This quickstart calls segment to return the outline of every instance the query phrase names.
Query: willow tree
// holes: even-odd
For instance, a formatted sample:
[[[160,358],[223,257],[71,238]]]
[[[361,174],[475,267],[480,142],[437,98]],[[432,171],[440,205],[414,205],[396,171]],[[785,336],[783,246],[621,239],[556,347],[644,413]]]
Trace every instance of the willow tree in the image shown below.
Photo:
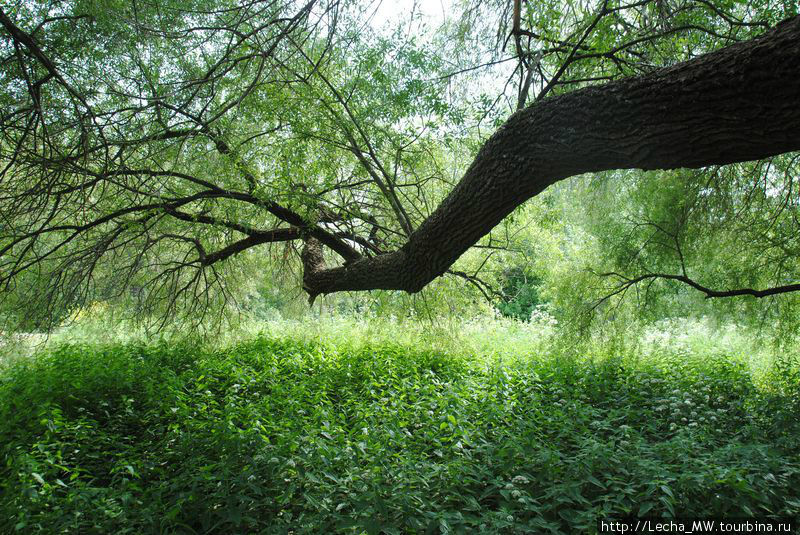
[[[514,209],[554,183],[579,174],[616,169],[694,168],[760,159],[800,149],[800,19],[781,4],[745,5],[703,0],[614,2],[530,3],[521,1],[466,4],[460,19],[449,28],[450,45],[422,44],[402,30],[389,37],[372,33],[366,21],[373,6],[336,0],[231,2],[221,0],[125,3],[52,0],[14,3],[0,12],[3,31],[0,52],[2,181],[0,187],[0,279],[7,291],[18,284],[36,290],[25,303],[51,309],[76,307],[94,296],[130,293],[183,310],[210,305],[214,287],[224,296],[227,268],[247,251],[280,243],[298,243],[303,285],[311,299],[331,292],[381,289],[417,292],[447,271],[476,282],[451,266]],[[438,195],[452,183],[441,163],[442,144],[465,111],[445,97],[452,78],[481,67],[463,63],[481,11],[491,8],[501,26],[486,65],[514,65],[505,92],[509,112],[447,195]],[[800,289],[794,284],[752,292],[785,292]]]

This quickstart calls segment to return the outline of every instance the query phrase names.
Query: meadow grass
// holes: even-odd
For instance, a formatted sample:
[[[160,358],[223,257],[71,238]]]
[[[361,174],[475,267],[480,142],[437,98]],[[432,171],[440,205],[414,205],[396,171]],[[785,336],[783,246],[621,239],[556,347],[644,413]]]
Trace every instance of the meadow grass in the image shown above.
[[[800,508],[800,373],[791,352],[770,360],[735,329],[710,336],[710,325],[659,326],[628,345],[594,343],[571,349],[555,337],[552,322],[521,323],[492,320],[437,325],[331,317],[304,322],[278,321],[248,327],[210,344],[174,339],[149,344],[125,332],[95,333],[92,344],[75,343],[81,332],[59,333],[30,357],[7,359],[0,373],[0,533],[593,533],[598,519],[625,516],[798,516]]]

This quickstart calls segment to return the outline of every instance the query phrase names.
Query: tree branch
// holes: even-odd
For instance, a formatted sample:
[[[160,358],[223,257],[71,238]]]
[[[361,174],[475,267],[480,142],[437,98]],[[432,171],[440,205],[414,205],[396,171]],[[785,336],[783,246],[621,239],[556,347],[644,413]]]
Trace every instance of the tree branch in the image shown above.
[[[773,287],[760,290],[745,288],[726,290],[715,290],[704,286],[685,275],[681,275],[658,273],[650,273],[631,278],[625,276],[616,272],[598,274],[603,277],[616,277],[622,281],[618,287],[608,296],[604,297],[601,301],[607,300],[610,297],[626,290],[643,281],[660,279],[677,281],[687,285],[705,294],[706,298],[723,298],[741,296],[751,296],[757,298],[761,298],[781,294],[800,291],[800,284],[793,284]]]
[[[444,272],[466,251],[518,206],[556,182],[578,174],[617,169],[660,169],[693,168],[759,159],[800,149],[800,107],[797,103],[800,85],[800,17],[793,17],[757,39],[734,44],[726,48],[640,77],[629,78],[548,98],[512,115],[504,125],[486,142],[458,185],[397,251],[363,259],[340,268],[311,270],[304,275],[304,286],[312,298],[319,294],[350,290],[393,289],[416,292]]]
[[[220,250],[206,255],[200,259],[202,266],[208,266],[226,259],[247,249],[261,244],[274,242],[289,241],[301,238],[301,231],[296,227],[279,228],[268,231],[256,231],[246,238],[235,242]]]

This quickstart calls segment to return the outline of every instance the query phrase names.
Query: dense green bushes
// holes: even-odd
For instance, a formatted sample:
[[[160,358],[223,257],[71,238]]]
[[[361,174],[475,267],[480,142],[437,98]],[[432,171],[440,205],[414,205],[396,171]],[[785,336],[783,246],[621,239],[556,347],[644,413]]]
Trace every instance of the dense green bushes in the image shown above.
[[[757,386],[745,368],[721,356],[672,354],[635,361],[631,358],[521,360],[504,364],[484,364],[436,352],[389,346],[341,349],[261,338],[220,352],[184,345],[65,346],[12,364],[0,371],[0,533],[278,533],[557,532],[592,531],[596,518],[617,515],[800,515],[800,387],[796,364],[782,363]]]

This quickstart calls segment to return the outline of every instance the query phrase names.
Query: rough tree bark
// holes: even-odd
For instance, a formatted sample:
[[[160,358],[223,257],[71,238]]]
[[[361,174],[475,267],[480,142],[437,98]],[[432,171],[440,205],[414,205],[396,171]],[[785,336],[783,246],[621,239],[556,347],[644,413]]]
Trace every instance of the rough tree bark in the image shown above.
[[[459,184],[396,252],[358,260],[341,267],[326,269],[318,252],[308,251],[303,284],[312,301],[319,294],[350,290],[395,289],[415,293],[448,269],[461,255],[519,205],[557,181],[583,173],[626,168],[653,169],[693,168],[759,159],[800,149],[800,17],[791,18],[761,36],[641,77],[631,78],[552,97],[517,112],[485,143]],[[306,248],[317,249],[319,244],[310,239]]]

